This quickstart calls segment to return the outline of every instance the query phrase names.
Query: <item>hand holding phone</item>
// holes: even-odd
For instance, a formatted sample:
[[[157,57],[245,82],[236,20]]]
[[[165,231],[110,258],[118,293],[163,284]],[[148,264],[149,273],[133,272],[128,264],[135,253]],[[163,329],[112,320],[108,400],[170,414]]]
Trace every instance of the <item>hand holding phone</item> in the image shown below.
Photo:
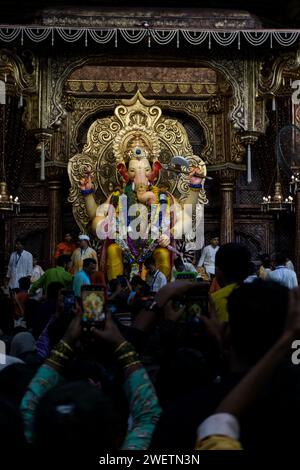
[[[92,327],[103,328],[105,323],[106,294],[105,287],[97,285],[83,285],[81,288],[81,297],[83,314],[82,315],[82,324],[84,328],[89,329]]]

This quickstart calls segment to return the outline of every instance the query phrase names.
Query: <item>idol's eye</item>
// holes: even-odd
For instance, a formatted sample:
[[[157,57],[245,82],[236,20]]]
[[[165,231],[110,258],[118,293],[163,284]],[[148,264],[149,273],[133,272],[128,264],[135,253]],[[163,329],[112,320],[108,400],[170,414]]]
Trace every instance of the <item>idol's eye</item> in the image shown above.
[[[142,152],[140,148],[135,148],[134,152],[137,156],[141,155]]]

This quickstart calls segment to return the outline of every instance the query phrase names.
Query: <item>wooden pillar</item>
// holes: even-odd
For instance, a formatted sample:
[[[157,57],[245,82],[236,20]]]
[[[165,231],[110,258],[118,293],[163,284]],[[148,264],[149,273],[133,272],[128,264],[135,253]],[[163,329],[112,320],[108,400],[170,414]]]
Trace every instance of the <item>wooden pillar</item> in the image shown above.
[[[48,254],[49,260],[49,264],[53,267],[55,264],[54,254],[57,244],[61,241],[62,237],[62,215],[63,217],[62,207],[63,203],[62,198],[62,181],[64,170],[63,168],[58,167],[53,164],[53,166],[46,167],[46,175],[48,184],[49,192],[48,226],[48,242],[49,250]]]
[[[233,195],[235,184],[236,171],[229,169],[225,169],[220,172],[220,185],[221,207],[220,239],[221,244],[232,242],[234,241],[234,223],[233,200]]]
[[[295,209],[296,213],[295,222],[295,270],[299,280],[300,272],[300,188],[298,188],[298,189],[295,196]]]

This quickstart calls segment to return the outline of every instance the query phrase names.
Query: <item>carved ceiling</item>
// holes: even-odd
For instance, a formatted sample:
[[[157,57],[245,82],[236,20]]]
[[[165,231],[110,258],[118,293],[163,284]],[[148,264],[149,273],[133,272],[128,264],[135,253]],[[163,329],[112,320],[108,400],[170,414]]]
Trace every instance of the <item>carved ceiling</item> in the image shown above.
[[[107,0],[88,0],[83,7],[81,0],[64,0],[63,5],[68,14],[63,16],[61,9],[61,1],[33,0],[2,0],[1,5],[2,9],[1,14],[2,22],[11,21],[17,23],[31,23],[35,20],[41,22],[43,17],[48,21],[54,18],[61,21],[66,21],[65,18],[71,16],[75,18],[81,16],[90,17],[93,13],[93,21],[101,17],[106,9],[110,9],[116,18],[119,12],[125,11],[128,16],[135,14],[135,18],[145,19],[148,10],[154,15],[158,10],[160,14],[156,14],[157,20],[166,22],[167,17],[170,21],[176,17],[177,23],[182,22],[186,17],[190,21],[197,21],[197,27],[201,23],[198,17],[202,18],[202,24],[205,20],[216,23],[220,27],[224,26],[224,21],[230,24],[245,23],[252,26],[261,24],[273,26],[285,25],[294,26],[299,26],[300,18],[300,8],[298,0],[287,0],[283,8],[270,0],[247,0],[242,2],[238,0],[225,1],[221,0],[202,1],[200,9],[198,0],[189,0],[185,2],[184,8],[179,9],[177,0],[165,0],[161,2],[157,0],[151,0],[151,7],[146,7],[145,2],[134,0],[129,1],[123,0],[118,0],[116,8],[112,7],[112,2]],[[46,9],[47,13],[42,13],[42,9]]]

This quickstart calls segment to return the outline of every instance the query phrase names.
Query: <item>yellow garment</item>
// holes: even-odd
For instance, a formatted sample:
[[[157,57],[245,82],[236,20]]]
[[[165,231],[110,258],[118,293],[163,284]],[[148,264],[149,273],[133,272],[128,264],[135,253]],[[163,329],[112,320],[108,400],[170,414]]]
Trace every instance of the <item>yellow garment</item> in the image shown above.
[[[237,283],[232,283],[222,288],[211,294],[212,303],[214,308],[217,320],[220,322],[228,321],[227,299],[233,290],[237,287]]]
[[[95,259],[96,265],[96,271],[98,271],[98,261],[96,251],[90,247],[88,247],[84,250],[81,250],[81,248],[77,248],[73,253],[71,259],[72,263],[72,267],[71,270],[72,274],[75,274],[82,269],[84,259],[91,258]]]
[[[121,248],[118,244],[114,243],[112,243],[108,246],[107,251],[107,276],[109,281],[116,278],[117,276],[122,275],[123,275],[124,271],[123,258],[123,253]]]
[[[154,250],[153,254],[155,262],[155,267],[166,276],[168,282],[171,278],[171,270],[170,253],[168,249],[167,248],[159,247]]]
[[[240,442],[227,436],[222,436],[214,435],[216,436],[211,436],[203,440],[201,440],[197,441],[195,449],[198,450],[242,450],[242,448]]]
[[[108,280],[115,279],[119,275],[123,275],[124,271],[123,258],[123,253],[121,247],[115,243],[111,243],[107,249],[107,274]],[[169,281],[171,274],[170,252],[165,248],[156,248],[153,253],[154,258],[155,262],[156,268],[163,272]],[[143,267],[142,275],[144,279],[146,272]]]

